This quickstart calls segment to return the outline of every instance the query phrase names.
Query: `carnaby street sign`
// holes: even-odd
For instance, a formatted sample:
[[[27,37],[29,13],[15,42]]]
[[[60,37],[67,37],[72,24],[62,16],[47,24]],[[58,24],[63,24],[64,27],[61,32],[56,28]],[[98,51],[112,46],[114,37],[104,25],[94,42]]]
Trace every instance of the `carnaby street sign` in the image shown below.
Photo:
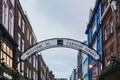
[[[25,60],[26,59],[30,56],[37,53],[38,52],[45,50],[50,48],[61,47],[71,48],[77,50],[81,50],[86,53],[86,54],[91,56],[92,57],[96,60],[98,60],[100,58],[96,51],[90,48],[86,45],[79,41],[71,39],[65,38],[52,38],[54,39],[50,39],[42,41],[34,45],[28,49],[20,56],[21,60]]]

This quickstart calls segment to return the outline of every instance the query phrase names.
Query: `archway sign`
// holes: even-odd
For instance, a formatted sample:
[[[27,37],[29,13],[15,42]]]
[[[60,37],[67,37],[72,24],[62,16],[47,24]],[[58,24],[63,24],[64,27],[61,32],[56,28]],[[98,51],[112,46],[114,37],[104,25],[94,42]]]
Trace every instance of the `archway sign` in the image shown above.
[[[55,38],[51,39],[45,40],[35,44],[28,49],[20,56],[21,60],[25,61],[23,60],[25,60],[30,56],[37,53],[38,52],[45,50],[50,48],[61,47],[71,48],[79,51],[80,50],[81,50],[86,53],[86,54],[91,56],[92,57],[96,60],[99,60],[100,58],[100,57],[95,50],[88,47],[88,46],[81,42],[76,40],[65,38]]]

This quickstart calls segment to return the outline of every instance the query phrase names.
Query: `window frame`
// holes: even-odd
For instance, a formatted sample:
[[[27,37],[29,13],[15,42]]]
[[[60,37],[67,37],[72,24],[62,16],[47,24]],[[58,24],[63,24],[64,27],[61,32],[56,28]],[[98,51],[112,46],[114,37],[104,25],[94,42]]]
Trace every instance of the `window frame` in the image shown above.
[[[18,35],[18,49],[21,50],[21,36],[19,32]]]
[[[2,11],[3,9],[2,14],[2,23],[6,29],[7,31],[8,29],[8,12],[9,8],[8,10],[8,5],[6,1],[3,1],[3,3],[2,8],[3,6]]]
[[[21,21],[22,17],[20,11],[18,13],[18,24],[21,29]]]
[[[113,23],[113,19],[111,18],[109,22],[110,27],[110,31],[111,35],[113,32],[113,28],[114,24]]]
[[[2,47],[0,53],[0,58],[4,58],[5,59],[0,62],[4,62],[7,66],[12,68],[13,67],[13,52],[12,48],[9,47],[9,46],[5,41],[1,40],[1,45]],[[6,49],[7,50],[4,49],[5,47]],[[5,45],[5,46],[4,47],[4,45]],[[12,54],[12,57],[11,55]],[[12,53],[11,53],[11,52],[12,52]]]
[[[25,30],[25,22],[23,18],[22,23],[22,31],[24,34]]]

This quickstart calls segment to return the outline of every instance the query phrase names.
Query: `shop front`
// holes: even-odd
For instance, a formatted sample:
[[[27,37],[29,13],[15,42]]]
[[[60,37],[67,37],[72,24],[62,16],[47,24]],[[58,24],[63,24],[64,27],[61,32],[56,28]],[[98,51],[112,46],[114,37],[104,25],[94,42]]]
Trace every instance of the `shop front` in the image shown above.
[[[12,68],[8,68],[5,64],[6,63],[0,63],[0,80],[14,80],[14,78],[13,74],[15,74],[15,72]]]
[[[116,61],[113,63],[112,63],[104,69],[101,73],[101,75],[100,75],[98,80],[120,80],[120,62]]]

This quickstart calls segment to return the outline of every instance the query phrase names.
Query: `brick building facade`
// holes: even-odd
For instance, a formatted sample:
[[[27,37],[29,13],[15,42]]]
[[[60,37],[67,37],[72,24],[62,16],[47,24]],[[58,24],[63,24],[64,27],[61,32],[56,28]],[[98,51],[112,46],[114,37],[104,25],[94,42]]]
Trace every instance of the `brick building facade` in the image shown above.
[[[3,80],[39,80],[39,75],[38,70],[41,70],[38,65],[41,61],[39,61],[37,53],[36,55],[33,55],[28,58],[28,59],[23,62],[20,60],[19,56],[27,49],[32,45],[38,42],[37,41],[37,40],[27,16],[24,12],[19,1],[20,0],[0,0],[0,80],[2,79]],[[46,73],[49,79],[45,79],[48,80],[53,80],[54,76],[51,72],[48,71],[46,67]]]
[[[4,80],[13,79],[15,80],[16,75],[17,76],[16,66],[15,62],[16,64],[16,57],[17,49],[18,45],[16,41],[15,43],[14,34],[14,17],[15,19],[14,14],[14,6],[15,8],[14,0],[0,0],[0,79]]]
[[[104,68],[103,72],[101,74],[104,80],[119,80],[120,78],[119,73],[120,75],[120,66],[119,68],[120,64],[119,62],[120,60],[120,0],[102,0],[102,14],[103,14],[101,18],[101,20],[103,31],[103,46],[104,60],[104,64],[103,68]]]
[[[54,73],[53,75],[52,70],[51,72],[45,63],[41,55],[38,55],[38,63],[39,61],[38,66],[38,80],[54,80],[55,78]]]
[[[83,60],[82,55],[82,51],[80,50],[77,55],[77,73],[78,79],[82,79],[82,70],[83,72],[82,67],[82,58]]]
[[[38,80],[36,77],[37,74],[38,76],[36,68],[38,66],[33,64],[37,64],[37,61],[36,61],[29,64],[31,65],[25,64],[29,62],[25,62],[16,63],[19,61],[19,57],[25,49],[26,49],[31,45],[36,43],[37,41],[31,26],[26,15],[24,13],[22,8],[21,7],[19,0],[0,0],[0,29],[1,35],[0,39],[1,43],[1,50],[0,57],[3,70],[1,74],[2,78],[4,79],[6,78],[15,80],[16,75],[17,76],[17,80],[19,80],[19,78],[23,80],[25,79],[25,75],[27,74],[27,68],[30,67],[29,72],[30,73],[31,73],[31,79]],[[36,59],[37,60],[37,58],[32,58],[32,60]],[[35,73],[35,78],[34,75],[32,76],[33,73]],[[5,70],[7,69],[10,69],[10,71]],[[30,71],[31,69],[31,72]]]

